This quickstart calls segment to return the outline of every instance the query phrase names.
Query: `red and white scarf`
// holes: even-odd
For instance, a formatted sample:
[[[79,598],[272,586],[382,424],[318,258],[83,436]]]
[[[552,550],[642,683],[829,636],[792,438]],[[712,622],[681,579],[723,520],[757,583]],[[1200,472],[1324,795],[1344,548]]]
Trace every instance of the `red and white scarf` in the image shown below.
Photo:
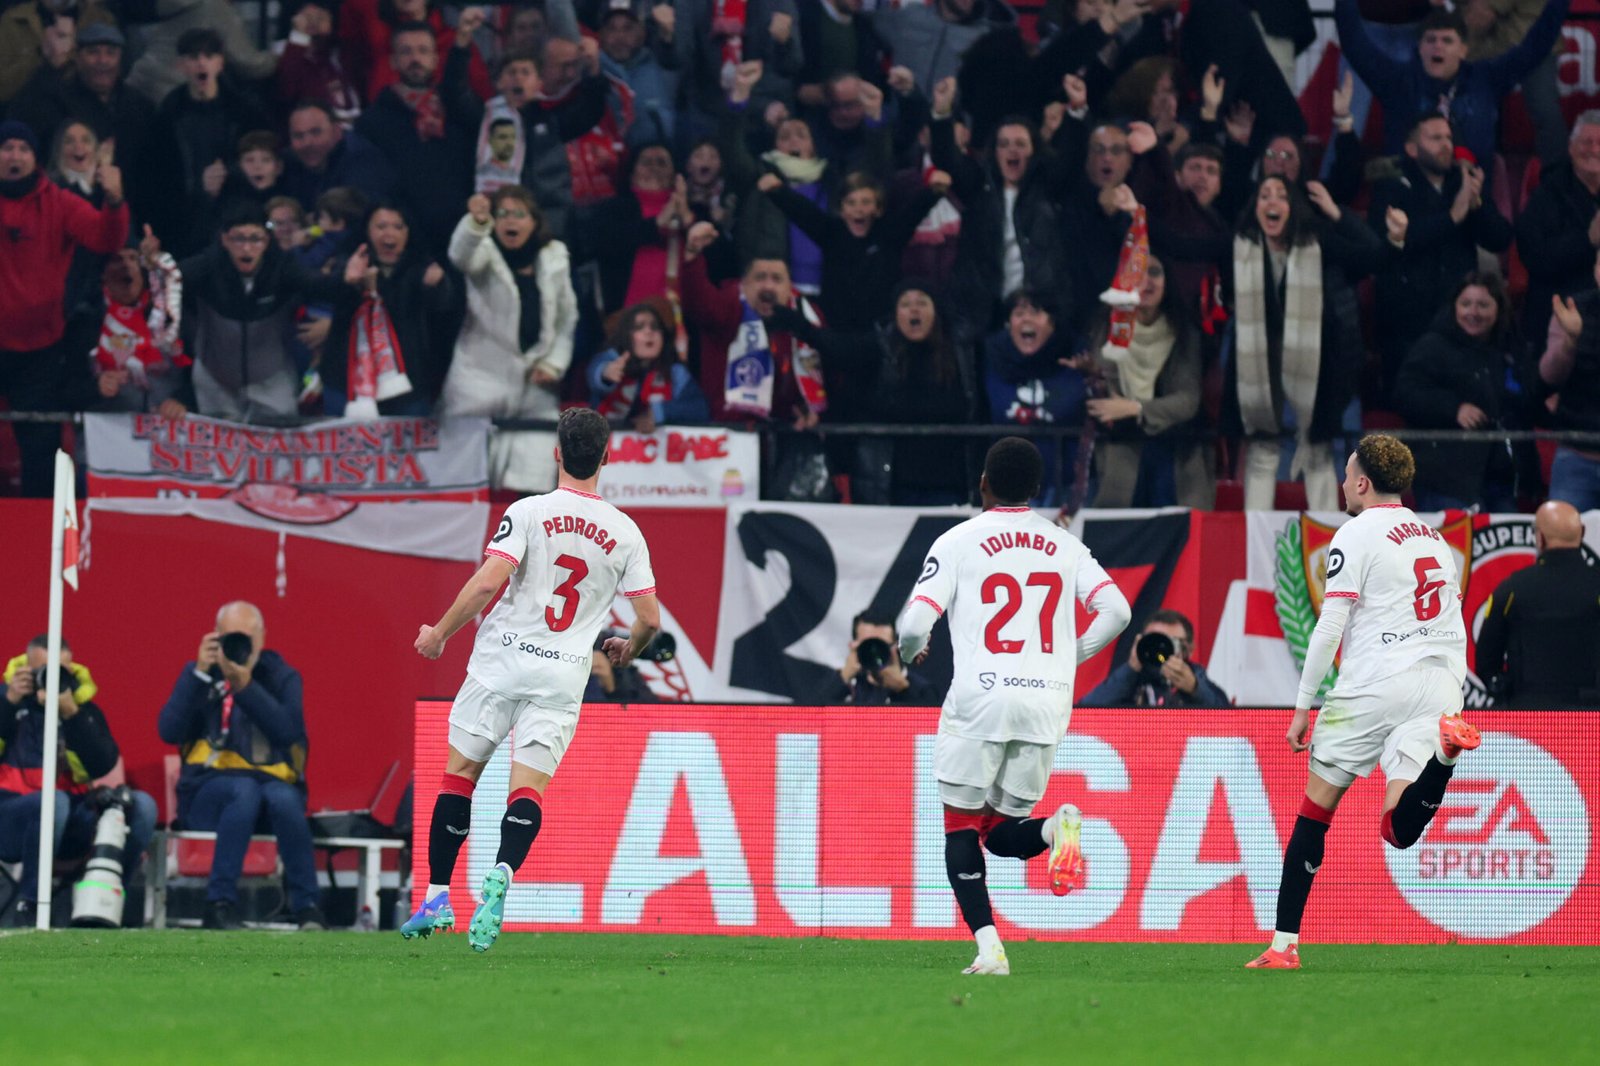
[[[414,89],[397,83],[394,88],[399,96],[414,113],[415,130],[420,140],[425,141],[445,137],[445,109],[437,92],[434,88]]]
[[[378,402],[411,392],[412,385],[406,374],[403,356],[389,316],[380,296],[374,292],[365,295],[352,321],[347,369],[347,395],[346,418],[373,419],[379,417]]]
[[[142,388],[148,387],[148,373],[162,371],[168,362],[179,367],[188,365],[179,334],[180,316],[174,311],[182,305],[182,282],[173,259],[164,252],[156,266],[147,271],[147,286],[133,306],[116,303],[107,291],[104,296],[107,309],[93,356],[98,371],[126,370],[135,384]]]
[[[747,15],[747,0],[716,0],[711,27],[711,37],[719,39],[721,63],[720,68],[721,85],[724,91],[732,90],[738,65],[743,61],[743,46]]]
[[[1112,286],[1099,296],[1101,300],[1112,308],[1107,339],[1101,353],[1113,359],[1127,349],[1132,339],[1136,311],[1147,272],[1149,253],[1148,229],[1145,208],[1140,204],[1134,211],[1132,221],[1125,236]]]
[[[616,420],[628,417],[642,410],[648,410],[655,401],[667,402],[673,398],[670,367],[654,366],[640,375],[625,375],[601,401],[596,407],[597,411],[608,419]],[[620,354],[619,359],[628,360],[628,356]]]

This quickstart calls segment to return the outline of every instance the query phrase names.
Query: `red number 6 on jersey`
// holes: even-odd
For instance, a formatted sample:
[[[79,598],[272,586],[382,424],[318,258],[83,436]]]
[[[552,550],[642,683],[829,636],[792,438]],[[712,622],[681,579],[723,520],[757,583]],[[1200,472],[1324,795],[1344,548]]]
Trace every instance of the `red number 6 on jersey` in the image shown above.
[[[1414,566],[1414,573],[1417,583],[1414,595],[1414,610],[1416,618],[1421,621],[1428,621],[1438,616],[1442,609],[1441,591],[1445,585],[1444,579],[1430,576],[1443,567],[1435,558],[1425,557],[1417,560]]]
[[[561,632],[570,627],[575,619],[580,600],[578,585],[589,574],[589,568],[583,559],[566,554],[556,557],[555,566],[569,570],[568,578],[553,590],[553,595],[562,599],[562,611],[558,616],[552,606],[547,605],[545,612],[546,623],[551,632]]]

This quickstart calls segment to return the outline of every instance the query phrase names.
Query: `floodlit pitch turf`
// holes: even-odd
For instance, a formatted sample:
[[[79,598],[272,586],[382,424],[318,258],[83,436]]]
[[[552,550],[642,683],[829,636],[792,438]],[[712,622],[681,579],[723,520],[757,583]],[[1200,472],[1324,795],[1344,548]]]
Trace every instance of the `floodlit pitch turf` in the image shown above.
[[[231,1062],[544,1064],[561,1063],[990,1063],[1270,1061],[1469,1063],[1600,1062],[1600,949],[1549,948],[1309,946],[1301,973],[1243,971],[1258,945],[1009,944],[1014,976],[969,979],[958,972],[972,954],[969,944],[699,937],[506,934],[488,955],[474,956],[461,934],[405,943],[397,934],[97,933],[73,932],[0,936],[0,1061],[6,1064]]]

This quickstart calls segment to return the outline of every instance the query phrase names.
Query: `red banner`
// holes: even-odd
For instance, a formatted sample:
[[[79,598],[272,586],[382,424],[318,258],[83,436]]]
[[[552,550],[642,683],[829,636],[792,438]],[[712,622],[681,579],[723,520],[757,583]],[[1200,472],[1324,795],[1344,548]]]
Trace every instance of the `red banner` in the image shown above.
[[[944,871],[942,817],[930,769],[937,710],[925,709],[596,705],[585,707],[579,733],[545,799],[543,831],[507,902],[507,928],[912,938],[965,938]],[[1063,899],[1049,894],[1043,864],[988,857],[990,888],[1002,937],[1109,940],[1258,941],[1272,929],[1282,850],[1302,796],[1307,763],[1283,742],[1287,711],[1204,711],[1182,718],[1137,711],[1079,709],[1056,756],[1056,772],[1040,810],[1071,800],[1082,808],[1089,888]],[[1484,747],[1463,759],[1439,813],[1421,841],[1407,852],[1389,848],[1379,839],[1380,781],[1357,783],[1334,819],[1303,931],[1309,942],[1433,942],[1456,940],[1574,944],[1600,944],[1600,885],[1592,859],[1591,807],[1600,796],[1600,745],[1582,713],[1483,711],[1473,717],[1485,733]],[[463,923],[477,882],[494,861],[510,765],[502,746],[475,794],[472,830],[453,887]],[[427,883],[427,827],[445,758],[448,703],[426,702],[416,709],[416,892]]]

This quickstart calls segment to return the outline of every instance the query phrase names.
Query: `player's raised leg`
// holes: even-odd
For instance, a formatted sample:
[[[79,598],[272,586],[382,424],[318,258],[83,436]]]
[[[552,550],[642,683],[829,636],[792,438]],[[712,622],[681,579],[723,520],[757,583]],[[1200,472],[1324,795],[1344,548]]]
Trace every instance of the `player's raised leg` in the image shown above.
[[[1388,844],[1399,849],[1409,848],[1419,840],[1439,808],[1460,755],[1465,751],[1477,748],[1481,742],[1480,732],[1458,715],[1448,715],[1438,719],[1436,749],[1417,772],[1414,760],[1406,759],[1412,779],[1406,781],[1402,771],[1394,771],[1386,764],[1385,769],[1389,776],[1381,825],[1381,835]]]
[[[983,854],[982,833],[988,811],[953,807],[947,804],[944,809],[945,833],[945,859],[948,877],[962,915],[978,946],[978,956],[962,973],[980,975],[1009,975],[1009,963],[994,924],[991,904],[986,885],[986,865]]]
[[[520,746],[513,760],[507,808],[502,820],[500,842],[495,865],[485,876],[479,891],[478,902],[468,928],[468,940],[474,951],[483,952],[492,947],[499,935],[503,923],[505,899],[516,873],[525,860],[542,824],[542,796],[551,779],[551,773],[533,768],[522,761],[530,748],[545,755],[539,761],[548,763],[552,768],[557,760],[539,745]]]
[[[473,761],[452,746],[447,765],[434,806],[429,833],[429,883],[421,907],[399,928],[403,938],[428,937],[434,931],[451,932],[456,921],[449,897],[449,887],[460,850],[468,835],[471,822],[471,796],[486,763]]]
[[[1300,967],[1298,944],[1301,922],[1314,878],[1323,861],[1325,837],[1338,803],[1348,785],[1331,783],[1314,771],[1309,775],[1306,793],[1286,847],[1277,901],[1274,937],[1266,951],[1247,964],[1247,968],[1296,969]]]

